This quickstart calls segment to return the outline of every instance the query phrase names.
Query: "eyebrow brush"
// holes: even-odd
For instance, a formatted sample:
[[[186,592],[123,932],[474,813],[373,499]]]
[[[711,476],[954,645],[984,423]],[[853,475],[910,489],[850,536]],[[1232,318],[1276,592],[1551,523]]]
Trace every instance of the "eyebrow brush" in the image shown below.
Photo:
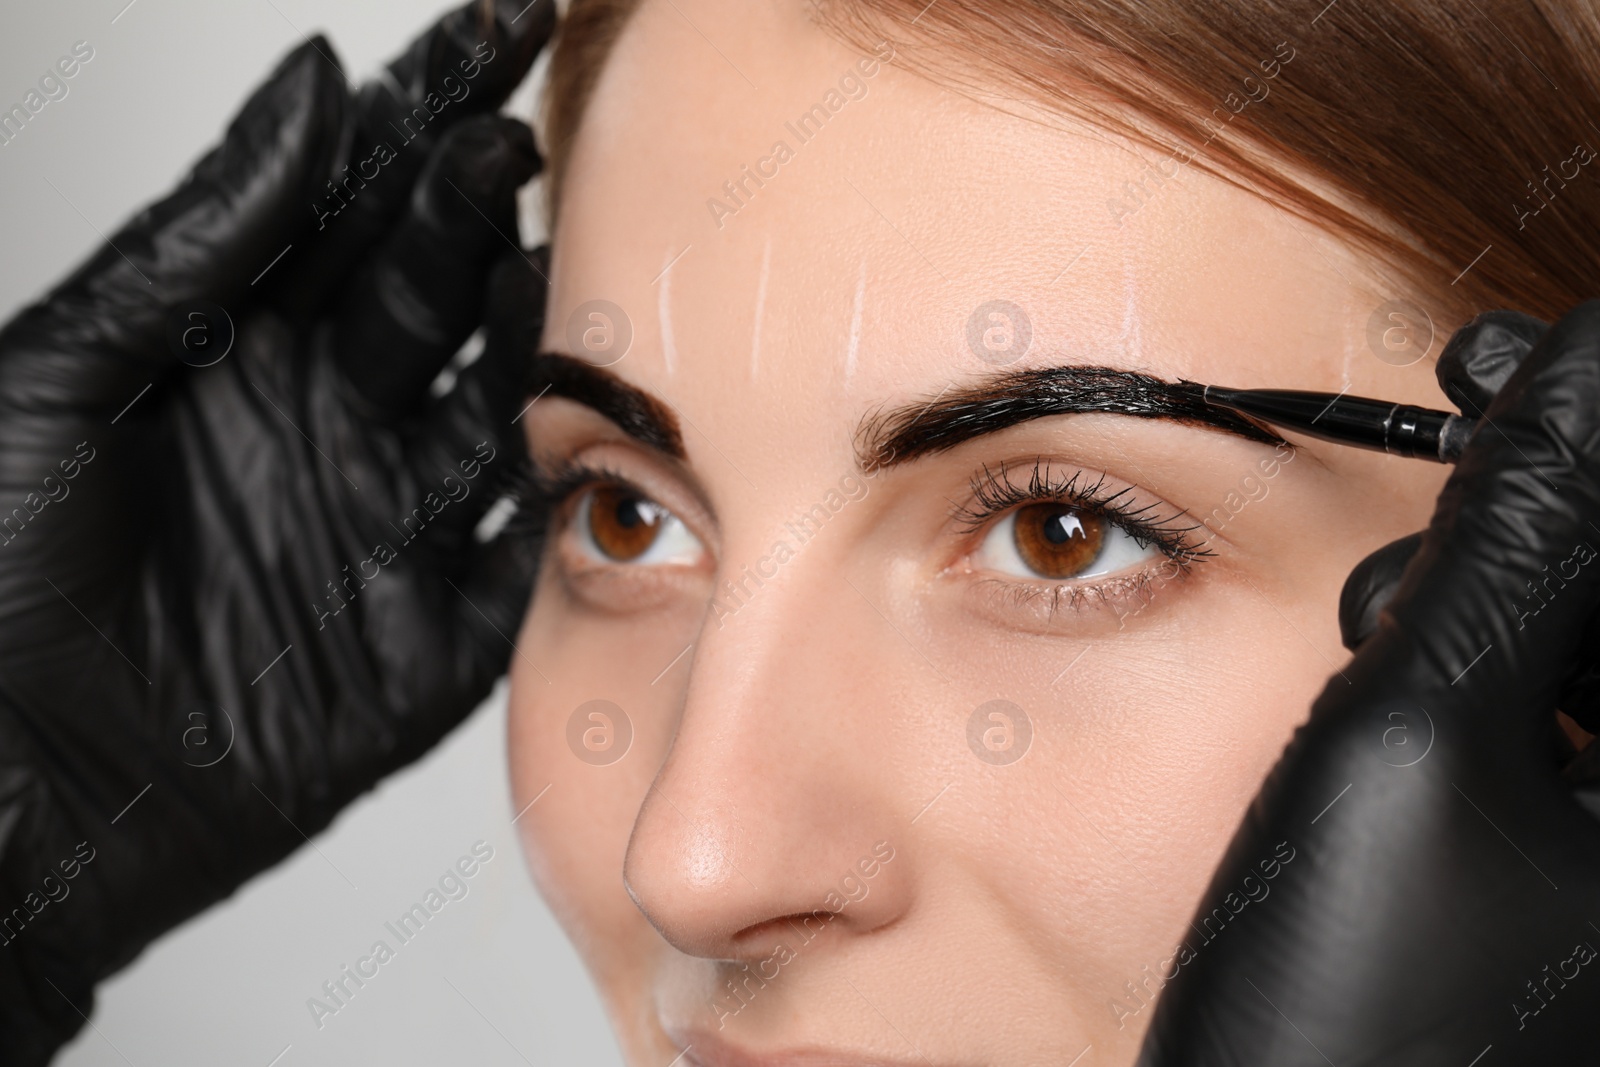
[[[1321,439],[1401,456],[1453,464],[1459,457],[1475,427],[1476,421],[1453,413],[1375,399],[1315,391],[1268,389],[1232,389],[1186,382],[1198,388],[1206,404],[1227,409],[1252,419]]]

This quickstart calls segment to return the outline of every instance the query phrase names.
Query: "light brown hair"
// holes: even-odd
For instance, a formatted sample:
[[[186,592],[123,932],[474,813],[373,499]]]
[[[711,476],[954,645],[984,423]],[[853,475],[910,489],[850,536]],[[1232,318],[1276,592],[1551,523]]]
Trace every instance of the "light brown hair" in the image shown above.
[[[813,5],[818,20],[864,52],[886,37],[897,46],[900,64],[986,98],[1007,90],[1129,135],[1152,149],[1151,163],[1133,190],[1108,190],[1108,213],[1116,218],[1118,197],[1147,195],[1186,164],[1249,188],[1344,238],[1442,302],[1437,312],[1459,316],[1506,305],[1550,320],[1600,291],[1600,130],[1586,116],[1600,113],[1600,14],[1586,3],[1551,0],[1407,0],[1403,3],[1282,0],[831,0]],[[639,0],[574,0],[552,60],[546,118],[552,208],[557,202],[567,150],[605,57]]]
[[[639,0],[573,0],[561,25],[551,61],[544,101],[543,131],[546,144],[547,167],[545,176],[547,205],[552,226],[572,142],[595,84],[617,38]]]

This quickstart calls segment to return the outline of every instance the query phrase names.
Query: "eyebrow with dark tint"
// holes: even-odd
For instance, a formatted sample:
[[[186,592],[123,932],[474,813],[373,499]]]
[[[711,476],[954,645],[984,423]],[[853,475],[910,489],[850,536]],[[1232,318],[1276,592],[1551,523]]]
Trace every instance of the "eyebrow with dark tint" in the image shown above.
[[[1264,444],[1287,444],[1283,438],[1233,412],[1204,403],[1199,385],[1188,382],[1170,382],[1133,371],[1091,366],[1059,366],[1006,373],[959,389],[947,390],[927,403],[898,406],[877,412],[861,422],[855,438],[858,464],[868,474],[953,448],[966,441],[1035,419],[1070,413],[1110,413],[1142,418],[1156,418],[1212,427]]]
[[[568,355],[546,352],[534,356],[529,374],[529,392],[564,397],[587,406],[608,419],[637,441],[680,461],[687,458],[678,421],[670,409],[655,397],[629,384],[610,372]]]

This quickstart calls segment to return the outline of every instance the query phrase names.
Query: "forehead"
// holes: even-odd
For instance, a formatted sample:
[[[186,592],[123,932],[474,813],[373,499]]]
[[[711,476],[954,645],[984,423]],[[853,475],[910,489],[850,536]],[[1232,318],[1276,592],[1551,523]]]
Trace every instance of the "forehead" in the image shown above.
[[[557,232],[546,345],[571,350],[591,302],[604,299],[623,311],[633,334],[628,354],[612,370],[672,402],[712,440],[752,433],[830,440],[875,404],[913,399],[1004,364],[1011,369],[1065,363],[1098,363],[1227,384],[1339,389],[1358,384],[1370,357],[1359,351],[1375,298],[1360,261],[1327,235],[1239,189],[1075,119],[971,99],[905,69],[903,50],[887,63],[852,50],[811,23],[803,1],[645,0],[607,63],[573,148]]]

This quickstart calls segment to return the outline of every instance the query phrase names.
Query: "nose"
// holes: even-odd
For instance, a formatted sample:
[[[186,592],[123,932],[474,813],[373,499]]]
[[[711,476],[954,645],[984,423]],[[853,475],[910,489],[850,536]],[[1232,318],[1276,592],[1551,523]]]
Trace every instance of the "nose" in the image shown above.
[[[809,942],[823,927],[854,936],[889,925],[909,908],[913,881],[903,798],[899,798],[890,753],[894,695],[916,688],[898,685],[896,670],[910,667],[874,653],[882,622],[844,581],[818,546],[777,574],[770,562],[736,587],[724,583],[695,645],[678,732],[637,817],[626,855],[623,877],[636,904],[665,939],[683,953],[714,959],[745,959],[771,948],[776,934]]]

